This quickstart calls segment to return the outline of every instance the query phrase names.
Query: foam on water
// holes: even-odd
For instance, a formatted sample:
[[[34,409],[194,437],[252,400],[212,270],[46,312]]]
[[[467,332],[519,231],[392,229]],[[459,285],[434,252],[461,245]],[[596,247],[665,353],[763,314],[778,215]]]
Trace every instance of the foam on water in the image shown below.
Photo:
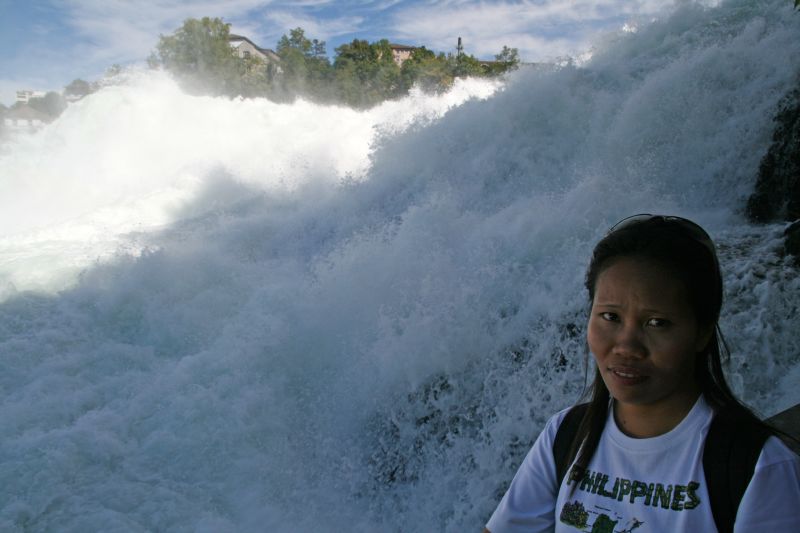
[[[155,231],[179,219],[199,215],[260,191],[270,193],[288,191],[316,181],[333,182],[364,179],[375,140],[395,134],[414,124],[432,121],[469,98],[486,98],[497,89],[497,84],[461,80],[452,92],[431,99],[416,91],[402,101],[388,102],[364,113],[345,108],[325,108],[301,100],[293,105],[278,105],[266,100],[231,100],[185,96],[166,75],[142,73],[131,76],[126,85],[109,87],[69,108],[58,121],[35,136],[15,138],[0,161],[0,288],[58,290],[70,285],[78,271],[97,258],[106,258],[118,251],[137,254],[141,248],[130,233]],[[199,195],[213,188],[213,194]]]
[[[795,384],[800,365],[797,271],[780,254],[782,226],[750,227],[740,215],[772,133],[772,115],[800,72],[800,19],[787,1],[736,1],[710,8],[684,3],[671,16],[604,42],[585,65],[522,70],[501,89],[473,81],[440,98],[418,95],[365,113],[299,103],[287,105],[183,96],[169,80],[154,75],[94,94],[34,138],[20,140],[0,157],[0,266],[6,287],[0,317],[0,530],[217,531],[458,531],[480,529],[548,415],[574,401],[582,386],[586,301],[580,284],[591,247],[613,221],[633,212],[669,212],[693,217],[718,239],[728,296],[721,325],[735,351],[728,373],[738,393],[768,415],[798,400]]]

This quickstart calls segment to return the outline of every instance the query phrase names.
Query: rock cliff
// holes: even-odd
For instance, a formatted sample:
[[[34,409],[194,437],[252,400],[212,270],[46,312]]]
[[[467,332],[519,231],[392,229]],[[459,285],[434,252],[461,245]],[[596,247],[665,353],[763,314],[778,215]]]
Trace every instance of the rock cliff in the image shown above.
[[[747,202],[747,216],[755,222],[795,221],[786,231],[786,252],[793,255],[800,264],[800,85],[786,97],[775,119],[776,127],[771,145],[761,162],[755,190]]]

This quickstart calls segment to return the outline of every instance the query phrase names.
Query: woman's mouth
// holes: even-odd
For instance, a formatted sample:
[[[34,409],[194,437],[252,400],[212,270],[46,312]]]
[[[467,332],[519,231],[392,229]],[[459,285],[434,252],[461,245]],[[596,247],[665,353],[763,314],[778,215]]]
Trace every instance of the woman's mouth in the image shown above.
[[[647,380],[648,376],[638,369],[630,367],[609,367],[609,372],[619,384],[628,386],[633,385],[637,385]]]

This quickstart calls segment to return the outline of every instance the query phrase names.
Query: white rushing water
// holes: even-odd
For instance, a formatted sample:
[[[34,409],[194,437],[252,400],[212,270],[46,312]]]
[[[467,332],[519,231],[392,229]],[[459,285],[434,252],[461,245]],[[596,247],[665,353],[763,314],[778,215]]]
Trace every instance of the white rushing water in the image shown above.
[[[12,140],[0,153],[0,531],[479,531],[547,417],[576,400],[583,384],[585,296],[581,280],[593,243],[619,218],[637,212],[667,212],[695,218],[717,239],[727,286],[722,327],[734,351],[728,374],[738,393],[766,415],[799,401],[800,360],[797,270],[780,253],[783,225],[751,226],[741,214],[772,134],[774,112],[800,73],[800,17],[786,0],[734,1],[708,8],[684,2],[673,14],[601,43],[585,64],[521,70],[504,87],[468,80],[444,96],[416,95],[363,112],[299,102],[291,105],[186,96],[166,77],[147,73],[86,98],[41,132]]]

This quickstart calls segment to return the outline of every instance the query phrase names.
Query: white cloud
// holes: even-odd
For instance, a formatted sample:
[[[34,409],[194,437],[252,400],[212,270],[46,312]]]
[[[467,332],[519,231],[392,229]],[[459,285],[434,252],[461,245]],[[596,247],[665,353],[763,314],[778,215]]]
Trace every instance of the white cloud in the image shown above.
[[[412,6],[396,13],[393,20],[393,29],[399,37],[440,50],[453,50],[458,35],[464,39],[466,51],[480,57],[488,57],[497,52],[505,45],[518,48],[523,59],[532,61],[547,59],[560,55],[577,53],[589,47],[592,40],[599,32],[621,28],[627,18],[660,12],[664,7],[665,2],[653,0],[608,0],[588,1],[546,0],[515,2],[474,2],[462,0],[452,0]]]
[[[376,2],[375,6],[374,6],[377,11],[380,11],[388,9],[404,1],[402,0],[385,0]]]
[[[326,40],[332,37],[357,32],[360,28],[364,19],[360,16],[347,16],[323,19],[309,15],[297,10],[269,10],[264,16],[281,36],[291,29],[299,27],[303,28],[307,37],[316,38]]]
[[[179,27],[186,18],[207,16],[224,18],[228,22],[238,19],[246,21],[250,12],[269,6],[274,0],[191,1],[187,0],[64,0],[48,11],[60,14],[43,22],[31,21],[30,30],[31,39],[21,43],[12,53],[14,57],[3,76],[2,85],[6,87],[13,83],[19,88],[42,87],[57,90],[76,77],[91,79],[100,75],[113,63],[143,62],[156,45],[160,34],[169,34]],[[13,94],[6,89],[0,96],[0,101],[13,101]],[[52,45],[53,36],[58,36],[69,45]],[[36,57],[36,61],[27,61],[27,57]]]
[[[178,28],[186,18],[208,16],[228,19],[242,16],[250,11],[270,4],[271,0],[236,0],[225,2],[215,2],[211,1],[191,2],[183,0],[152,0],[144,2],[135,2],[123,0],[69,0],[63,5],[68,11],[68,22],[80,35],[91,43],[95,49],[94,58],[98,60],[126,61],[133,59],[144,59],[154,47],[160,34],[168,34]]]

